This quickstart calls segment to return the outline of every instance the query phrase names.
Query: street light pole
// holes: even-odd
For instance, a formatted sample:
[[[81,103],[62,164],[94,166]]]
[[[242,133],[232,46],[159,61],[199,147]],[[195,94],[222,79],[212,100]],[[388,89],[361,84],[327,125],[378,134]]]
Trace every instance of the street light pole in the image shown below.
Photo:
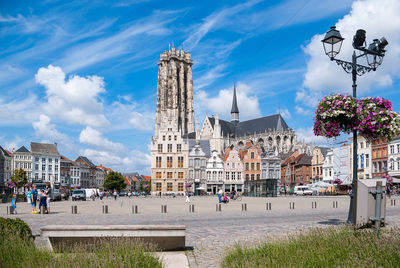
[[[385,38],[381,38],[381,40],[375,39],[366,49],[365,37],[365,30],[359,29],[353,39],[353,47],[357,50],[361,51],[360,55],[357,56],[355,50],[353,51],[352,62],[343,61],[335,58],[340,51],[344,37],[343,39],[339,32],[334,25],[326,34],[324,39],[322,40],[325,52],[329,57],[331,61],[335,61],[339,65],[348,73],[352,73],[352,79],[353,97],[357,98],[357,75],[361,76],[366,73],[371,71],[376,71],[376,69],[382,62],[385,53],[384,49],[388,43]],[[353,128],[353,164],[352,169],[353,169],[352,192],[350,202],[349,212],[347,222],[355,224],[356,223],[357,183],[358,178],[357,175],[357,130]],[[357,64],[357,59],[365,56],[367,59],[368,66]]]

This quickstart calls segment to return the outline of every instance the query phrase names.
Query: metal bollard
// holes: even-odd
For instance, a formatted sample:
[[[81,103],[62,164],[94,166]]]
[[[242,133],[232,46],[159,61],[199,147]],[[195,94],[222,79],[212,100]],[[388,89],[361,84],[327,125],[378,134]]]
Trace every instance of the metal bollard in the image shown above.
[[[11,206],[7,206],[7,214],[11,214],[9,215],[14,214],[14,208]]]
[[[396,199],[391,199],[391,206],[396,206]]]
[[[194,213],[195,212],[194,209],[194,204],[190,204],[189,207],[189,212]]]
[[[289,202],[289,208],[294,210],[295,208],[295,202]]]
[[[108,214],[108,205],[103,205],[103,210],[102,208],[103,214]]]
[[[316,209],[317,208],[317,204],[316,201],[313,201],[312,204],[312,209]]]
[[[132,214],[138,214],[138,206],[137,205],[133,205],[132,208]]]
[[[244,203],[242,205],[242,211],[247,211],[247,205],[248,204]]]
[[[333,208],[338,208],[338,201],[333,201]]]
[[[217,212],[221,212],[221,204],[216,204],[216,210]]]
[[[266,210],[271,210],[271,203],[266,203]]]
[[[161,213],[167,213],[167,206],[165,205],[161,205]]]
[[[74,205],[72,206],[71,207],[71,213],[73,214],[77,214],[77,207],[78,206]]]
[[[45,207],[43,206],[40,207],[40,212],[41,214],[45,214]]]

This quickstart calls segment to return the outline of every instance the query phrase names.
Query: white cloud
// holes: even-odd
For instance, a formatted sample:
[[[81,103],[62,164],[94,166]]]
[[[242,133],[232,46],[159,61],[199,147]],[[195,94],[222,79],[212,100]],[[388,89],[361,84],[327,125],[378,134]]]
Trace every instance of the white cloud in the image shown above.
[[[86,125],[96,127],[107,126],[109,123],[103,113],[103,105],[99,98],[100,94],[105,92],[103,78],[96,76],[87,76],[86,78],[75,75],[70,77],[66,80],[66,76],[60,67],[55,67],[50,64],[47,68],[41,67],[35,76],[37,83],[44,86],[46,90],[47,103],[42,106],[47,115],[58,118],[72,124]]]
[[[230,121],[231,116],[230,113],[232,105],[233,93],[233,85],[231,88],[225,89],[220,90],[216,96],[211,96],[206,92],[200,89],[195,95],[195,106],[196,112],[198,116],[203,117],[205,112],[209,111],[213,113],[214,115],[218,114],[220,118]],[[246,119],[257,117],[261,114],[259,106],[259,102],[257,96],[253,94],[253,89],[246,85],[242,83],[238,83],[236,87],[237,99],[238,106],[241,120]]]
[[[61,148],[65,148],[69,152],[75,151],[76,149],[75,145],[72,141],[68,135],[62,133],[57,130],[54,124],[51,124],[51,119],[47,115],[41,114],[38,121],[32,122],[32,126],[35,131],[36,136],[41,139],[41,142],[50,143],[57,142]]]
[[[101,132],[97,130],[90,127],[86,127],[86,128],[82,130],[79,137],[79,142],[94,146],[98,148],[103,148],[101,149],[117,153],[121,152],[121,153],[125,150],[124,146],[120,143],[111,142],[111,141],[104,137],[103,136]]]
[[[142,114],[134,111],[131,113],[131,117],[129,121],[134,128],[140,130],[149,131],[153,129],[154,119],[153,115],[147,114]]]
[[[33,120],[39,117],[40,111],[36,108],[39,107],[37,97],[34,95],[28,95],[25,99],[6,100],[0,96],[0,126],[12,126],[17,125],[15,126],[22,125],[31,124],[32,120]]]
[[[137,171],[141,173],[149,174],[150,170],[151,156],[142,152],[136,150],[130,151],[123,153],[116,153],[100,150],[86,149],[81,151],[81,155],[84,155],[95,162],[106,166],[111,168],[122,172]]]
[[[364,95],[374,88],[373,94],[377,94],[378,89],[392,84],[393,78],[400,76],[400,40],[400,1],[396,0],[366,0],[364,1],[355,1],[349,14],[345,16],[336,23],[337,28],[345,39],[340,53],[337,58],[350,61],[353,52],[352,43],[352,39],[357,29],[361,28],[366,30],[367,40],[367,45],[375,38],[380,38],[384,35],[389,42],[387,48],[387,52],[382,64],[376,72],[370,72],[362,77],[358,77],[358,81],[357,95]],[[309,57],[307,64],[307,71],[303,83],[304,88],[297,92],[296,100],[310,107],[315,107],[322,95],[334,92],[351,92],[351,75],[344,72],[341,67],[330,61],[324,53],[321,41],[325,34],[321,34],[313,37],[309,45],[306,46],[304,50]],[[359,63],[366,65],[367,63],[360,60]]]
[[[307,109],[305,109],[302,107],[298,105],[295,106],[296,112],[297,114],[304,115],[308,115],[312,114],[312,111]]]

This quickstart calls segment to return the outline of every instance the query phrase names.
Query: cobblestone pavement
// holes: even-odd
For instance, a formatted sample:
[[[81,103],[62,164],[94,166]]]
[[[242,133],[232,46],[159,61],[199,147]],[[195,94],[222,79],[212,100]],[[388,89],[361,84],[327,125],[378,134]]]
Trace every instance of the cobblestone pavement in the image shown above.
[[[48,215],[30,214],[28,204],[18,203],[18,209],[21,214],[9,216],[21,218],[30,225],[35,235],[39,234],[40,227],[50,224],[184,224],[187,229],[187,238],[186,245],[195,249],[187,251],[188,260],[191,267],[218,267],[226,249],[238,243],[251,244],[284,236],[292,232],[300,231],[312,227],[323,227],[337,225],[344,222],[347,218],[348,204],[348,197],[319,197],[315,198],[301,197],[289,198],[244,198],[242,202],[247,204],[248,211],[241,211],[241,203],[223,204],[221,212],[216,212],[214,198],[198,198],[193,201],[196,213],[189,213],[188,204],[184,203],[183,199],[165,199],[161,198],[133,199],[122,198],[116,201],[112,200],[99,201],[75,202],[65,201],[52,203],[52,214]],[[388,201],[387,206],[387,221],[389,226],[400,225],[400,207],[392,206]],[[77,204],[79,214],[71,215],[70,210],[72,204]],[[101,214],[103,204],[109,205],[110,214]],[[139,214],[131,214],[131,207],[134,204],[139,206]],[[0,216],[5,216],[6,208],[5,204],[0,204]],[[166,204],[169,212],[161,215],[161,204]],[[272,202],[272,211],[265,210],[265,202]],[[289,210],[289,202],[296,202],[295,210]],[[339,208],[333,209],[332,201],[338,201]],[[317,209],[312,209],[311,204],[312,200],[317,202]]]

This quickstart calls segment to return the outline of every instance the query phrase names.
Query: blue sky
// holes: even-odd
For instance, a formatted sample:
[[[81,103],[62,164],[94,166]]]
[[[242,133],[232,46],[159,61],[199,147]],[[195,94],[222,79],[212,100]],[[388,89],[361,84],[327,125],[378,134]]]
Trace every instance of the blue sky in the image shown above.
[[[10,1],[2,0],[0,6],[0,145],[10,150],[24,145],[28,147],[30,141],[57,142],[61,153],[73,159],[82,154],[97,162],[123,172],[136,171],[149,174],[149,140],[152,135],[157,79],[157,62],[160,54],[171,44],[190,52],[194,61],[193,72],[195,95],[196,118],[202,123],[205,113],[229,119],[233,83],[237,82],[239,107],[241,119],[248,119],[281,111],[289,125],[298,131],[298,138],[310,142],[319,143],[327,141],[312,135],[312,114],[320,97],[330,92],[351,92],[351,77],[325,56],[320,40],[331,25],[336,25],[345,39],[339,58],[349,60],[352,52],[351,45],[352,36],[359,27],[367,30],[367,42],[385,35],[389,42],[387,55],[378,71],[359,78],[359,95],[385,96],[391,99],[397,112],[400,107],[398,88],[400,71],[400,1],[393,0],[331,1],[308,0],[266,1],[111,1]]]

